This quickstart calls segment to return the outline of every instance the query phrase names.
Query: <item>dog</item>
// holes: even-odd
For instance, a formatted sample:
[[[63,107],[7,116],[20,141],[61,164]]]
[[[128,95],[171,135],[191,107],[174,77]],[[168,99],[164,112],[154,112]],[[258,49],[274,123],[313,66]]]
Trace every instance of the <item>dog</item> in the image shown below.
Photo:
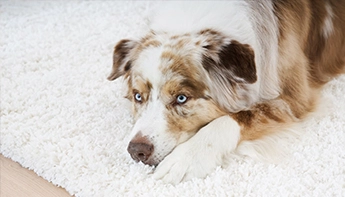
[[[113,55],[113,65],[108,80],[114,80],[122,76],[128,85],[127,97],[132,103],[133,116],[135,121],[127,151],[135,161],[156,166],[153,177],[174,184],[197,177],[202,178],[214,171],[218,166],[222,166],[227,155],[243,145],[247,145],[277,134],[294,123],[302,121],[316,108],[320,90],[323,85],[337,76],[345,73],[345,1],[341,0],[261,0],[257,1],[245,0],[238,1],[208,2],[165,2],[149,18],[149,30],[143,37],[136,39],[123,39],[116,44]]]

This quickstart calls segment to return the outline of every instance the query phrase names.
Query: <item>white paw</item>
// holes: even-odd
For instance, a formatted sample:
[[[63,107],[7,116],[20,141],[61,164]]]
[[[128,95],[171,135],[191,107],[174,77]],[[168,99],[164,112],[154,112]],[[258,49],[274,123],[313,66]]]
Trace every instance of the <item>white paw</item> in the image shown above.
[[[196,144],[192,141],[188,141],[176,147],[171,154],[168,155],[158,166],[155,171],[153,176],[157,179],[161,179],[167,183],[176,184],[180,182],[189,180],[193,178],[203,178],[214,171],[218,165],[221,165],[221,161],[222,157],[220,155],[213,151],[212,145],[208,144]]]
[[[199,130],[194,136],[187,141],[179,145],[159,164],[154,173],[154,178],[161,179],[165,182],[174,184],[194,178],[204,178],[215,170],[217,166],[222,165],[223,158],[226,154],[231,152],[236,148],[240,135],[240,128],[237,122],[228,116],[223,116],[214,120],[204,127]]]

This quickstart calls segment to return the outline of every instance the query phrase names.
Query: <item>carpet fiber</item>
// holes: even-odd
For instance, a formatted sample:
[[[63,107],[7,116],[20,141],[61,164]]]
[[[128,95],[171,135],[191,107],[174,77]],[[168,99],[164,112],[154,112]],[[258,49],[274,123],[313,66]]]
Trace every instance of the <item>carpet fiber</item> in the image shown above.
[[[113,48],[117,41],[123,38],[137,38],[145,29],[143,17],[154,2],[102,1],[81,2],[77,1],[0,1],[0,8],[1,120],[1,154],[18,162],[25,167],[33,170],[47,180],[66,189],[71,194],[77,196],[301,196],[340,196],[345,194],[345,77],[342,76],[328,83],[322,93],[325,100],[323,104],[327,110],[320,116],[311,118],[301,126],[302,136],[289,144],[290,154],[285,160],[277,164],[263,163],[250,158],[233,156],[227,168],[219,168],[206,179],[197,179],[174,186],[154,180],[151,176],[152,168],[133,161],[125,150],[128,142],[127,136],[133,124],[130,113],[130,103],[125,99],[122,80],[110,82],[105,79],[111,70]]]

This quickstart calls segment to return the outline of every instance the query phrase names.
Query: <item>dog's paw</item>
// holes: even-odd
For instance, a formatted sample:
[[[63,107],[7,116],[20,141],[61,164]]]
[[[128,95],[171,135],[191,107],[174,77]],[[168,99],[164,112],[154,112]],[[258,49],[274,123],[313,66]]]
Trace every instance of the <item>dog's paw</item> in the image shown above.
[[[180,182],[189,180],[193,178],[203,178],[215,170],[217,166],[221,164],[221,156],[214,152],[212,145],[208,144],[196,144],[192,141],[188,141],[176,147],[171,154],[170,154],[159,164],[154,173],[153,177],[156,179],[161,179],[167,183],[176,184]]]
[[[240,128],[237,122],[233,120],[230,116],[223,116],[214,120],[201,129],[191,138],[185,142],[179,145],[159,164],[154,173],[154,178],[161,179],[165,182],[174,184],[194,178],[204,178],[222,164],[223,157],[234,150],[237,146],[240,136]]]

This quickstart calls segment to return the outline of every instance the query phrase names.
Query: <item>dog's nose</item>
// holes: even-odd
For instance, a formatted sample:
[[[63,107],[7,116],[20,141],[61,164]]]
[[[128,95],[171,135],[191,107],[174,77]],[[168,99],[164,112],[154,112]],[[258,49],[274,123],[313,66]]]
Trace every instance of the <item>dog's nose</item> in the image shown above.
[[[148,164],[148,162],[147,162],[149,158],[153,152],[154,148],[153,144],[149,142],[149,140],[145,137],[139,136],[134,137],[132,140],[129,144],[127,150],[130,154],[133,159],[138,162],[140,161],[144,163],[144,164]]]

